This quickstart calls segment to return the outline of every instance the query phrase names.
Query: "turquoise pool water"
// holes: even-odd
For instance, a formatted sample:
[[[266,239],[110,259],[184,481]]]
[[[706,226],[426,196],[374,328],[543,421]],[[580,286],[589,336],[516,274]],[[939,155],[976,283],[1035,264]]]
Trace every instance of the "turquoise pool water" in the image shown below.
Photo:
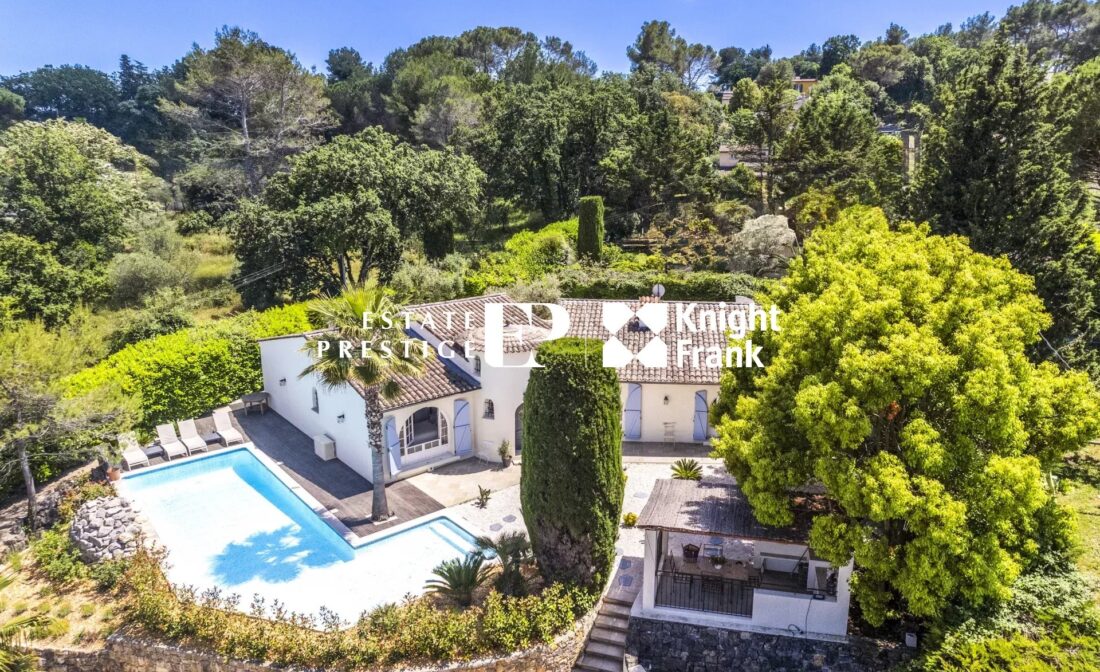
[[[120,483],[120,490],[147,516],[169,553],[168,578],[175,584],[203,588],[216,587],[241,595],[246,606],[254,593],[263,596],[269,604],[276,598],[292,611],[315,613],[323,606],[350,620],[380,603],[399,601],[408,593],[419,594],[433,567],[443,560],[461,557],[475,548],[473,535],[448,518],[438,517],[354,549],[247,449],[237,449],[197,458],[155,470],[128,474]]]

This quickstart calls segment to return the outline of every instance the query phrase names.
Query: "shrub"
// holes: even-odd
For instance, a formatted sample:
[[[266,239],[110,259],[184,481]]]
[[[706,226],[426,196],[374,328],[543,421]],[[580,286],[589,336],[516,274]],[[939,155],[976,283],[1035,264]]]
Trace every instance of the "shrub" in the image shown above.
[[[173,639],[186,638],[226,657],[259,660],[285,667],[342,670],[372,668],[403,662],[452,661],[551,641],[594,604],[594,594],[561,584],[550,586],[540,594],[516,599],[491,591],[482,605],[462,610],[435,608],[429,599],[415,598],[398,605],[384,605],[366,614],[349,631],[331,627],[319,632],[313,619],[275,609],[268,619],[237,612],[237,600],[212,592],[199,596],[185,590],[177,596],[164,578],[158,558],[141,552],[132,562],[123,582],[123,605],[128,620],[153,635]]]
[[[574,247],[577,236],[578,221],[574,219],[549,224],[537,231],[521,231],[510,238],[504,245],[504,250],[492,253],[482,258],[466,277],[466,290],[468,294],[477,295],[484,293],[489,287],[508,287],[518,282],[536,280],[547,274],[564,268],[575,261]]]
[[[117,255],[111,262],[108,273],[111,290],[111,301],[118,306],[126,306],[139,305],[144,297],[158,289],[182,286],[188,275],[182,270],[164,259],[149,252],[140,251]]]
[[[598,591],[610,574],[624,491],[621,461],[621,405],[617,372],[602,365],[600,341],[568,338],[547,342],[539,347],[537,357],[541,367],[532,370],[524,398],[523,438],[524,466],[521,476],[521,495],[523,514],[541,572],[550,581],[563,581]]]
[[[476,506],[481,509],[486,508],[490,500],[492,490],[479,485],[478,486],[478,495],[476,501]]]
[[[563,296],[572,298],[634,299],[651,294],[653,286],[658,283],[664,285],[666,292],[664,299],[669,300],[733,301],[737,296],[753,296],[763,284],[761,280],[746,275],[703,271],[688,272],[624,271],[592,266],[574,266],[558,272]]]
[[[497,590],[503,595],[523,595],[527,593],[528,586],[527,581],[522,571],[523,564],[529,560],[531,547],[526,535],[522,532],[501,533],[495,540],[489,537],[477,537],[476,542],[477,546],[480,551],[492,553],[500,561],[501,571],[494,583]]]
[[[85,475],[75,486],[64,494],[58,504],[58,511],[59,521],[64,524],[72,521],[76,513],[83,504],[89,501],[106,497],[113,497],[116,493],[112,484],[94,481]]]
[[[89,568],[81,561],[78,552],[72,544],[68,537],[69,528],[68,524],[62,524],[44,532],[40,536],[31,546],[31,552],[38,570],[42,572],[50,582],[56,585],[64,585],[86,577]]]
[[[579,199],[578,212],[579,224],[577,240],[577,253],[583,258],[597,262],[601,260],[604,235],[604,206],[602,196],[586,196]]]
[[[485,562],[484,556],[476,552],[468,554],[465,558],[448,560],[441,563],[433,569],[433,573],[440,578],[428,580],[425,585],[429,592],[441,594],[451,599],[461,606],[468,606],[472,604],[474,592],[488,580],[491,569]]]
[[[673,463],[671,468],[674,479],[699,481],[702,476],[702,468],[698,461],[691,459],[680,459]]]
[[[469,263],[467,259],[457,254],[451,254],[436,263],[419,256],[407,256],[392,277],[389,284],[401,301],[408,303],[418,303],[442,301],[466,296],[465,276],[469,268]]]
[[[248,313],[234,318],[192,328],[129,345],[96,365],[75,374],[64,381],[64,386],[69,393],[76,395],[113,383],[125,394],[136,397],[140,403],[140,425],[147,427],[176,419],[202,415],[262,386],[262,376],[256,339],[306,331],[312,328],[303,304],[296,304],[259,313]]]
[[[104,592],[112,590],[119,584],[128,569],[129,563],[127,560],[108,560],[90,566],[88,573],[89,577],[96,583],[97,589]]]
[[[623,524],[625,527],[632,528],[636,525],[638,519],[638,515],[633,512],[629,512],[623,515]]]
[[[127,345],[161,335],[168,334],[193,326],[194,322],[181,290],[177,288],[162,288],[144,299],[144,307],[118,328],[110,337],[110,352],[116,352]]]

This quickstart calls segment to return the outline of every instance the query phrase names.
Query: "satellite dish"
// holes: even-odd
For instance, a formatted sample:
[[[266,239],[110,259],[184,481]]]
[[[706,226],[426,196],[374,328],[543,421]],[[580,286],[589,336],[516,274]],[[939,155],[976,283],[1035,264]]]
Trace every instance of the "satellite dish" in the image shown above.
[[[666,289],[663,284],[658,283],[653,286],[652,291],[652,295],[660,299],[665,295]]]

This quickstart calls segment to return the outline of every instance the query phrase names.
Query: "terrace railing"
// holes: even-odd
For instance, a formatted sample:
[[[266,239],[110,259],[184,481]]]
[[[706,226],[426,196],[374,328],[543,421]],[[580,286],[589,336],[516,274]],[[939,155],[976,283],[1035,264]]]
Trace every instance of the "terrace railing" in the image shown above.
[[[657,589],[655,597],[655,606],[676,608],[748,617],[752,617],[753,588],[748,581],[682,572],[657,570]]]

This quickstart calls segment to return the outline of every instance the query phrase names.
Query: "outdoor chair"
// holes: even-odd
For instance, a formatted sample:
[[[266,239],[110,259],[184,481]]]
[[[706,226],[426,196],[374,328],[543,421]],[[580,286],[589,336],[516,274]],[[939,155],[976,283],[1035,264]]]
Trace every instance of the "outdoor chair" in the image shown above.
[[[244,440],[240,432],[233,427],[231,419],[229,408],[220,408],[213,412],[216,433],[221,439],[224,445],[228,447],[232,443],[242,443]]]
[[[178,422],[180,439],[187,448],[190,453],[207,450],[207,442],[199,435],[194,418]]]
[[[128,432],[123,434],[118,435],[117,439],[119,447],[122,452],[123,462],[128,471],[137,466],[149,466],[149,458],[143,450],[137,440],[136,435],[132,432]]]
[[[188,447],[180,441],[177,436],[173,425],[169,423],[156,426],[158,438],[166,459],[169,460],[175,457],[186,456],[188,453]]]

